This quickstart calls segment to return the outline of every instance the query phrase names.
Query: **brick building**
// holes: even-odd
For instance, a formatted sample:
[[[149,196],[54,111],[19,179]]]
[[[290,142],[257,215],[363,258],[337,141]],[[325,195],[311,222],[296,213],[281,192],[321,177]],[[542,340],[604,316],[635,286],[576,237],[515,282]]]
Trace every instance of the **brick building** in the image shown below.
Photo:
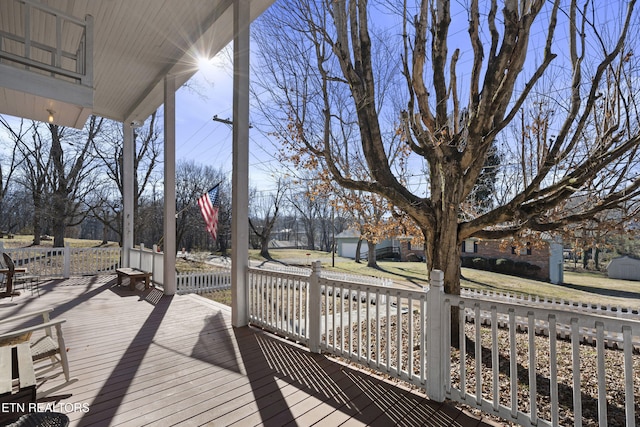
[[[538,279],[551,282],[555,284],[563,282],[563,247],[561,243],[549,238],[533,245],[529,243],[523,248],[517,248],[504,241],[498,240],[488,240],[470,239],[466,240],[462,243],[461,254],[462,258],[476,258],[478,257],[492,260],[503,259],[510,260],[514,262],[525,262],[538,268],[535,270],[531,270],[533,276]]]
[[[398,238],[400,249],[400,261],[404,262],[411,261],[425,261],[424,245],[416,245],[411,243],[412,238],[408,237],[401,237]]]

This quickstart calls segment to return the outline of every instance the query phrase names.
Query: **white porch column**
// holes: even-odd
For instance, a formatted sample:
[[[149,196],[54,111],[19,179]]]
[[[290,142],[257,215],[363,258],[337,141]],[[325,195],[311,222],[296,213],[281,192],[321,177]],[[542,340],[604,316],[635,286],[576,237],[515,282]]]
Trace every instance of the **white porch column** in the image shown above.
[[[122,248],[123,252],[122,259],[122,267],[130,267],[130,249],[132,249],[134,244],[134,182],[135,177],[134,172],[134,153],[135,151],[133,133],[134,129],[130,121],[123,123],[123,170],[122,174],[123,180],[123,195],[122,218],[123,223]]]
[[[249,12],[250,2],[243,0],[234,0],[233,27],[234,34],[233,47],[233,159],[232,186],[232,326],[239,327],[247,325],[249,320],[248,303],[248,282],[247,278],[248,264],[248,163],[249,141]]]
[[[175,76],[171,75],[166,75],[164,81],[164,205],[163,248],[164,252],[163,275],[164,295],[175,295],[177,286],[175,268],[176,258],[176,220],[175,216],[176,212],[175,167],[176,162],[175,155],[175,97],[176,87]]]

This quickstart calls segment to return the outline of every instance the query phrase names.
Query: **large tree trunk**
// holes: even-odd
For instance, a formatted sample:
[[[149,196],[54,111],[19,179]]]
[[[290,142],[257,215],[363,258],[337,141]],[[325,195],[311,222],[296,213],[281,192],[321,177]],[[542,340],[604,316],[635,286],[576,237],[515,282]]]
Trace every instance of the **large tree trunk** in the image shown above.
[[[41,242],[42,228],[41,224],[42,220],[42,201],[40,195],[34,195],[33,199],[34,201],[33,227],[34,238],[33,243],[35,245],[40,245]]]
[[[52,219],[53,247],[64,247],[64,239],[66,228],[66,197],[58,193],[53,194]]]
[[[358,263],[360,262],[361,254],[362,243],[362,239],[359,239],[357,243],[355,255],[355,262]]]
[[[61,144],[62,134],[62,128],[56,125],[49,125],[52,140],[51,143],[50,154],[53,163],[54,187],[52,198],[51,215],[52,219],[53,247],[64,247],[64,239],[66,227],[67,216],[68,178],[65,170],[64,155],[64,151]]]
[[[266,239],[261,237],[261,250],[260,255],[266,259],[271,259],[271,257],[269,253],[269,246],[268,248],[269,243],[269,239],[267,237]]]
[[[103,223],[102,230],[102,240],[101,244],[103,245],[107,245],[108,243],[108,231],[109,231],[108,227],[104,224]]]
[[[430,163],[432,180],[431,187],[433,206],[434,220],[430,227],[425,230],[428,270],[438,269],[444,272],[444,279],[445,293],[459,295],[460,291],[461,244],[458,233],[460,205],[463,200],[463,190],[460,178],[461,172],[456,164],[445,159],[438,159]]]
[[[438,178],[434,181],[441,185],[432,184],[435,219],[432,229],[425,230],[426,239],[425,243],[428,271],[436,269],[444,272],[444,289],[446,294],[460,295],[461,253],[461,245],[458,234],[458,221],[462,190],[459,179],[455,179],[456,167],[445,164],[436,164],[432,169],[432,174]],[[451,333],[452,346],[459,347],[459,310],[452,306]]]
[[[443,218],[444,220],[436,224],[435,230],[427,232],[429,238],[426,243],[427,251],[427,258],[428,270],[438,269],[444,272],[444,285],[446,294],[460,295],[460,283],[461,253],[460,245],[458,241],[457,225],[456,216],[451,214],[451,218]]]
[[[368,261],[367,266],[370,267],[377,268],[376,245],[376,244],[370,241],[367,241],[368,249]]]
[[[453,225],[451,220],[444,224],[438,224],[437,231],[433,233],[429,233],[429,238],[426,243],[427,250],[426,254],[428,270],[429,272],[435,269],[443,271],[444,275],[444,283],[445,293],[456,295],[460,294],[460,274],[461,269],[460,246],[457,242],[457,224]],[[459,311],[457,307],[451,306],[451,342],[454,347],[459,348]],[[442,232],[447,228],[450,232]]]

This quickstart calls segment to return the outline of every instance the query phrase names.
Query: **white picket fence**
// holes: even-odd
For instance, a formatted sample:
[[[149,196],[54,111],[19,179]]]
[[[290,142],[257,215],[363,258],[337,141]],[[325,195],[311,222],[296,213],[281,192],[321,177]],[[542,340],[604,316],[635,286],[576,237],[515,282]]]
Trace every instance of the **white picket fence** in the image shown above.
[[[177,281],[177,294],[194,293],[200,294],[202,293],[230,289],[231,287],[231,274],[230,269],[222,269],[218,271],[192,272],[178,273],[176,277]]]
[[[448,398],[480,409],[485,412],[525,426],[555,426],[571,422],[578,427],[587,419],[591,425],[616,425],[621,418],[628,425],[637,425],[640,402],[640,386],[636,373],[640,368],[640,355],[632,344],[640,339],[640,321],[561,308],[550,308],[491,300],[477,296],[454,296],[443,293],[442,272],[432,272],[430,289],[412,290],[339,280],[325,276],[317,263],[310,275],[286,273],[249,268],[249,307],[251,323],[308,346],[314,352],[325,351],[362,364],[381,373],[404,380],[423,388],[430,398],[439,401]],[[451,314],[456,310],[472,313],[473,323],[466,322],[466,316],[459,316],[459,349],[451,346]],[[618,350],[605,350],[606,336],[619,336]],[[584,364],[595,366],[596,378],[580,378]],[[607,405],[608,391],[613,387],[620,405]],[[584,345],[584,331],[593,331],[593,345]],[[597,391],[593,397],[585,387],[595,380]],[[549,331],[548,336],[539,336],[540,324]],[[564,328],[568,332],[564,338],[558,338]]]

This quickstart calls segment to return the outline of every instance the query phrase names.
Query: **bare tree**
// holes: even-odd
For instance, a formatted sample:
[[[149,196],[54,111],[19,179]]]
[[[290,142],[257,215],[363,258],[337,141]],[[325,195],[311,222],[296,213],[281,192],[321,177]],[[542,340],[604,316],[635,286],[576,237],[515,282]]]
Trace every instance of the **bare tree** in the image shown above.
[[[255,197],[256,189],[253,190],[254,197],[251,197],[250,207],[253,211],[253,218],[249,217],[249,224],[251,229],[258,239],[260,248],[260,255],[266,259],[271,259],[269,252],[269,243],[273,228],[276,223],[283,199],[286,192],[286,187],[282,180],[278,179],[275,192],[270,194],[265,197]]]
[[[635,1],[626,2],[617,19],[602,22],[601,5],[594,2],[505,1],[500,12],[497,0],[484,5],[472,0],[465,9],[446,0],[393,3],[381,12],[395,15],[388,21],[401,23],[391,32],[380,31],[381,21],[371,22],[371,6],[367,1],[347,0],[325,1],[322,8],[311,2],[302,0],[279,3],[269,12],[296,23],[281,28],[284,33],[299,33],[298,53],[319,52],[309,63],[319,70],[320,79],[306,79],[320,94],[323,83],[348,90],[359,130],[349,153],[361,154],[369,173],[368,179],[355,178],[345,166],[345,150],[320,132],[310,132],[317,120],[303,105],[301,95],[308,96],[313,90],[292,85],[300,69],[286,69],[294,60],[285,49],[270,51],[276,84],[282,91],[283,106],[290,131],[280,135],[290,148],[296,148],[302,156],[322,162],[334,181],[347,188],[380,194],[409,215],[425,233],[428,268],[444,270],[446,292],[460,292],[460,245],[466,237],[505,238],[529,230],[544,232],[593,217],[597,213],[631,204],[638,195],[637,163],[638,131],[635,84],[637,69],[629,36],[634,17]],[[541,158],[534,169],[528,168],[529,177],[501,203],[474,216],[464,215],[461,209],[475,187],[495,140],[514,122],[521,110],[532,109],[534,100],[552,90],[553,97],[546,96],[550,111],[554,111],[553,132],[542,141]],[[395,106],[381,106],[375,47],[395,36],[402,66],[390,79],[405,79],[405,105],[397,112],[399,131],[412,160],[421,160],[424,165],[423,186],[413,185],[397,173],[397,164],[389,150],[384,113]],[[571,209],[557,209],[569,200],[588,193],[597,186],[598,199]],[[323,104],[324,126],[338,126],[335,105]],[[451,32],[452,12],[466,24],[468,37]],[[462,71],[461,52],[469,52]],[[560,28],[567,38],[559,38]]]
[[[89,210],[85,208],[85,204],[91,194],[98,185],[97,177],[94,173],[96,169],[92,150],[96,136],[100,133],[104,119],[92,116],[85,127],[85,130],[81,133],[53,124],[46,125],[51,138],[50,152],[51,170],[50,180],[52,192],[50,208],[54,247],[63,247],[66,227],[80,224],[86,217]],[[63,144],[67,144],[63,149]]]
[[[95,141],[94,148],[111,183],[115,184],[117,191],[115,195],[111,188],[103,189],[101,203],[98,203],[93,211],[94,216],[109,228],[117,233],[122,241],[121,221],[117,221],[122,208],[123,180],[123,160],[124,140],[122,124],[115,122],[106,122],[103,131]],[[156,111],[145,122],[142,127],[134,129],[134,216],[136,223],[134,228],[135,238],[139,239],[138,234],[143,232],[148,223],[138,212],[144,192],[149,191],[154,181],[157,168],[161,165],[162,145],[161,135],[162,131],[158,124]]]
[[[22,185],[30,193],[33,209],[33,217],[32,222],[34,237],[33,245],[39,245],[41,241],[43,221],[47,219],[46,208],[51,194],[49,177],[48,176],[50,170],[51,158],[48,154],[50,153],[50,141],[42,138],[40,133],[35,131],[31,133],[31,139],[30,143],[26,143],[22,138],[17,141],[17,146],[24,160],[22,169],[21,180]],[[32,122],[32,130],[42,125]]]
[[[91,214],[91,219],[101,226],[102,230],[101,236],[102,240],[101,244],[106,245],[110,239],[121,243],[123,222],[122,217],[122,202],[121,195],[113,183],[106,180],[101,185],[95,188],[87,202],[87,206],[90,210]]]
[[[23,132],[23,122],[12,127],[6,120],[1,121],[3,126],[12,136],[15,151],[20,153],[21,175],[19,181],[30,194],[33,204],[33,220],[34,244],[39,244],[43,224],[50,228],[54,238],[54,246],[63,247],[66,228],[80,224],[88,214],[87,202],[99,183],[95,170],[95,164],[92,149],[94,140],[100,131],[103,120],[92,116],[83,131],[77,131],[51,124],[41,124],[33,122],[27,130]]]
[[[321,203],[329,203],[316,191],[314,191],[314,185],[312,175],[308,175],[303,180],[297,180],[288,187],[287,201],[299,215],[297,217],[297,223],[301,223],[304,232],[306,243],[306,248],[312,250],[316,250],[316,236],[320,227],[321,217]]]
[[[10,232],[14,228],[14,224],[8,222],[12,216],[8,211],[7,200],[10,190],[15,183],[14,176],[23,164],[27,157],[24,151],[25,145],[22,140],[28,138],[32,125],[25,127],[25,121],[21,119],[18,125],[11,125],[4,117],[0,116],[0,123],[8,134],[8,140],[5,146],[7,150],[0,163],[0,215],[2,219],[1,225],[5,231]],[[34,172],[33,167],[26,167],[23,168],[27,174]],[[27,176],[27,182],[23,182],[23,184],[31,183]]]
[[[351,175],[345,161],[346,151],[324,133],[316,131],[318,115],[311,115],[303,102],[315,92],[309,87],[299,88],[298,68],[289,67],[297,62],[286,49],[270,50],[274,87],[281,89],[282,111],[289,131],[280,133],[284,143],[303,157],[322,163],[334,181],[346,188],[380,194],[411,217],[424,233],[428,270],[443,270],[446,292],[459,294],[461,242],[468,238],[505,239],[527,231],[546,232],[595,217],[601,211],[616,210],[627,217],[637,203],[640,185],[638,174],[640,131],[637,118],[637,61],[632,37],[638,30],[634,0],[614,4],[591,1],[499,1],[462,3],[439,0],[370,3],[364,0],[324,0],[321,5],[305,0],[279,2],[268,12],[292,23],[271,29],[276,44],[297,33],[297,53],[308,59],[319,78],[305,80],[321,95],[323,86],[349,92],[358,132],[348,153],[361,156],[369,172],[367,179]],[[531,112],[542,97],[552,116],[548,138],[541,139],[540,160],[526,170],[528,179],[518,182],[500,204],[474,214],[462,211],[481,174],[493,144],[514,123],[522,110]],[[401,48],[396,57],[402,67],[386,79],[404,80],[404,107],[382,104],[377,47],[390,44],[393,39]],[[414,184],[399,175],[385,135],[388,109],[395,109],[400,134],[413,162],[421,163],[422,180]],[[336,105],[325,102],[322,107],[323,127],[340,126]],[[372,22],[372,8],[391,19]],[[567,202],[587,197],[584,203]]]

